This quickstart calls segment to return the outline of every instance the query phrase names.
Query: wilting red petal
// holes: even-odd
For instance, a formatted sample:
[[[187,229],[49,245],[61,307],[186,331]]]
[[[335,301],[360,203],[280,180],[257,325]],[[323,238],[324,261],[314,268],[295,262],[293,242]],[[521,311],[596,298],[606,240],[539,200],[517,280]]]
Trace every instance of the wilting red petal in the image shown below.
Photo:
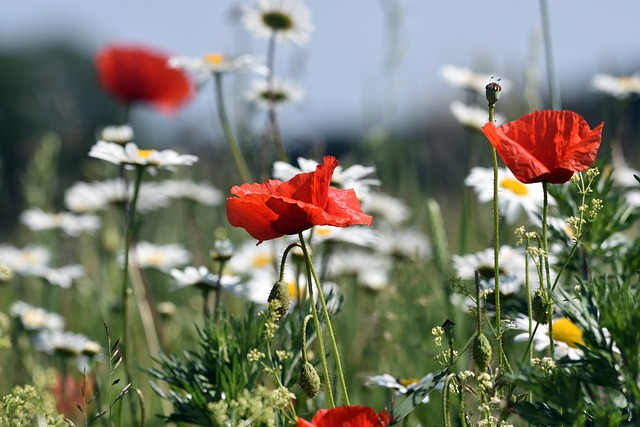
[[[362,212],[359,202],[353,190],[340,190],[329,187],[333,172],[338,165],[338,161],[334,157],[326,156],[323,164],[317,166],[316,171],[298,174],[288,181],[269,180],[262,184],[255,183],[232,187],[231,192],[234,196],[228,197],[226,209],[228,219],[231,225],[244,228],[252,236],[261,242],[288,234],[296,234],[317,225],[326,225],[342,227],[358,224],[371,225],[372,218]]]
[[[146,48],[132,46],[114,45],[105,47],[96,55],[96,66],[100,83],[104,90],[121,101],[128,104],[134,102],[146,102],[163,112],[170,113],[175,111],[190,98],[193,92],[193,86],[191,82],[183,72],[169,67],[167,63],[169,56]]]
[[[311,423],[299,418],[298,420],[297,427],[386,427],[392,420],[391,415],[385,412],[376,413],[374,409],[364,406],[344,406],[326,410],[319,410],[314,417]]]
[[[563,183],[568,181],[574,173],[586,170],[593,164],[601,141],[603,123],[592,130],[584,119],[577,113],[570,111],[543,110],[531,113],[497,128],[493,123],[484,124],[482,130],[499,154],[505,164],[521,182],[530,183],[546,181],[550,183]]]

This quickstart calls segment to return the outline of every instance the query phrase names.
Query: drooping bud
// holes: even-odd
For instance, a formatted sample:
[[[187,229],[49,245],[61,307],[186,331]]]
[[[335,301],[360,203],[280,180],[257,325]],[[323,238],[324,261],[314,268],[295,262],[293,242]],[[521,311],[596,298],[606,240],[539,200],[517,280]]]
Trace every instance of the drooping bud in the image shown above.
[[[497,82],[491,82],[485,86],[485,90],[486,88],[486,97],[489,104],[489,105],[493,105],[496,103],[500,96],[502,88],[501,87]]]
[[[319,375],[315,368],[308,362],[304,362],[301,368],[298,382],[300,386],[307,396],[311,398],[315,397],[320,391],[321,387],[321,380]]]
[[[291,297],[287,283],[283,281],[277,281],[274,285],[269,295],[268,300],[269,306],[275,314],[275,320],[278,321],[285,315],[288,310],[291,303]]]
[[[473,358],[476,364],[481,371],[485,371],[488,367],[492,357],[492,348],[490,343],[488,339],[484,333],[478,333],[475,337],[473,342],[472,353]]]

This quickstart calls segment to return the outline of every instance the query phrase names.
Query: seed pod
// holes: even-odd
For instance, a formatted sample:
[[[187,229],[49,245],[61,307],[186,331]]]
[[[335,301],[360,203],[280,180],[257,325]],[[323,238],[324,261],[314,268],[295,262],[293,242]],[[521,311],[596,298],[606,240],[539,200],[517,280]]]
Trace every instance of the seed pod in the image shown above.
[[[321,380],[319,375],[315,368],[308,362],[305,362],[302,366],[300,371],[298,383],[307,396],[311,398],[315,397],[320,391],[321,387]]]
[[[476,364],[481,371],[485,371],[489,365],[492,357],[492,348],[490,343],[486,335],[482,333],[478,333],[474,338],[473,347],[473,358]]]
[[[288,286],[284,281],[277,281],[274,285],[269,295],[268,300],[276,316],[276,321],[278,321],[285,315],[288,310],[291,303],[291,298]]]

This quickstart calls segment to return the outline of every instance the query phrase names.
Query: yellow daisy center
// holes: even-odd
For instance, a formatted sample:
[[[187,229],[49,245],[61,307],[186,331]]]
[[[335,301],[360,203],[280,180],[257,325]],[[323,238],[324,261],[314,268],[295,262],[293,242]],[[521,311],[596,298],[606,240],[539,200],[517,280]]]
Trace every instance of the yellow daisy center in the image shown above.
[[[585,345],[582,332],[572,321],[566,318],[563,318],[553,321],[553,336],[554,340],[561,341],[573,348],[578,348],[578,345]]]
[[[211,64],[215,65],[219,65],[223,63],[225,58],[226,57],[222,54],[218,53],[213,53],[215,54],[209,54],[204,56],[204,61]]]
[[[251,262],[251,266],[255,268],[263,268],[269,266],[271,262],[272,258],[269,256],[265,254],[258,254],[252,258]]]
[[[618,80],[619,84],[625,89],[628,90],[640,90],[640,81],[636,78],[628,76],[623,76],[625,77],[620,77]]]
[[[504,178],[500,183],[501,187],[509,190],[518,195],[522,196],[527,195],[529,191],[526,185],[515,179],[511,178]]]
[[[314,231],[316,235],[323,237],[329,236],[333,233],[332,232],[331,228],[327,227],[316,227]]]
[[[299,291],[298,287],[296,283],[292,281],[288,281],[290,282],[287,282],[288,288],[291,298],[292,299],[296,301],[299,299]]]
[[[398,379],[398,381],[402,386],[407,387],[408,387],[419,382],[419,379],[415,378],[401,378],[403,379]]]
[[[157,150],[145,150],[139,149],[138,152],[138,156],[143,158],[147,159]]]

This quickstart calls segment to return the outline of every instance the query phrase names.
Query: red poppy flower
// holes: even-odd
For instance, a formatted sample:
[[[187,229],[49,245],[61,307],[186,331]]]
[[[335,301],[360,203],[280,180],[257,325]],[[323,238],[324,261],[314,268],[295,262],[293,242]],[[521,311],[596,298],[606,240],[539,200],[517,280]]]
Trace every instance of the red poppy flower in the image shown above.
[[[493,123],[488,123],[483,126],[482,131],[496,149],[505,164],[522,183],[532,183],[546,181],[550,183],[563,183],[568,181],[574,173],[584,171],[592,165],[601,142],[603,123],[592,130],[584,119],[577,113],[570,111],[543,110],[533,112],[497,128]]]
[[[311,423],[300,418],[298,418],[297,427],[384,427],[388,426],[392,419],[390,414],[383,412],[376,414],[375,410],[369,407],[363,406],[344,406],[326,410],[327,409],[318,410]]]
[[[56,408],[58,412],[68,417],[71,417],[78,413],[77,405],[89,400],[93,397],[93,378],[89,377],[77,379],[70,375],[67,376],[57,375],[55,384],[53,384],[49,390],[56,400]]]
[[[138,47],[114,45],[103,49],[96,55],[96,63],[99,81],[103,89],[118,99],[128,104],[137,101],[146,102],[165,113],[171,113],[189,99],[193,92],[193,86],[191,82],[183,72],[177,69],[170,68],[167,63],[169,56],[146,48]]]
[[[231,225],[244,228],[250,235],[261,242],[289,234],[296,234],[317,225],[325,225],[345,227],[357,224],[371,225],[372,217],[363,213],[354,191],[337,189],[330,187],[333,172],[339,163],[335,157],[325,155],[324,163],[317,166],[315,172],[301,173],[286,182],[275,180],[269,180],[262,184],[255,183],[232,187],[230,191],[234,195],[227,198],[226,212]]]

